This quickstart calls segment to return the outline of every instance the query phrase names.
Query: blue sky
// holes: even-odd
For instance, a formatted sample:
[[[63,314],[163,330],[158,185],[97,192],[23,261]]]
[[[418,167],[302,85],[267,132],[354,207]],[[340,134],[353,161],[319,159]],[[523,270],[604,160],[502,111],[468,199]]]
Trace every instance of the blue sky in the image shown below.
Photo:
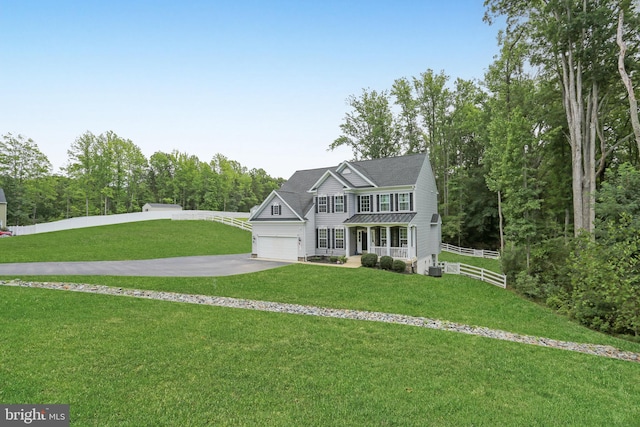
[[[148,158],[153,152],[178,150],[199,156],[205,162],[219,152],[249,168],[264,168],[270,175],[288,178],[295,170],[328,166],[353,157],[348,148],[327,152],[328,145],[341,134],[339,127],[348,109],[346,98],[365,89],[389,90],[395,78],[417,76],[428,69],[443,71],[452,78],[481,79],[498,51],[496,43],[497,27],[483,23],[483,0],[287,1],[135,1],[64,1],[0,0],[0,135],[9,132],[32,138],[57,169],[65,164],[70,143],[87,130],[97,134],[111,130],[137,144]]]

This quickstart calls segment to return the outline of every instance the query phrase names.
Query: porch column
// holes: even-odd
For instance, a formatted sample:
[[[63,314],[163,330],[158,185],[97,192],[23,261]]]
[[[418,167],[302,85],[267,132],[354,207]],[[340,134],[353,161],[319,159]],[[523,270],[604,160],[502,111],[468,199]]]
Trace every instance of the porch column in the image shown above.
[[[413,243],[412,228],[408,226],[406,227],[407,233],[407,258],[409,259],[413,258]]]
[[[350,242],[350,236],[351,228],[347,227],[345,227],[345,243],[344,241],[345,247],[345,253],[347,257],[351,255]]]
[[[366,236],[367,242],[367,251],[368,253],[372,253],[371,246],[372,248],[371,233],[371,227],[369,226],[367,226],[367,238]]]
[[[390,250],[391,244],[391,228],[392,227],[388,226],[386,228],[386,238],[387,236],[386,243],[386,252],[387,256],[390,256],[391,252]]]

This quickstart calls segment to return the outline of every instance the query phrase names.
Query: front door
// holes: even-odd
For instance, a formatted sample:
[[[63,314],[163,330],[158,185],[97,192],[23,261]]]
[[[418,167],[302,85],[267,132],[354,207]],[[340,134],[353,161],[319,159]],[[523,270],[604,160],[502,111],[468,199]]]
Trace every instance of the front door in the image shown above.
[[[359,229],[358,231],[357,229],[357,253],[361,254],[363,251],[367,251],[368,250],[367,241],[367,231],[363,229]]]

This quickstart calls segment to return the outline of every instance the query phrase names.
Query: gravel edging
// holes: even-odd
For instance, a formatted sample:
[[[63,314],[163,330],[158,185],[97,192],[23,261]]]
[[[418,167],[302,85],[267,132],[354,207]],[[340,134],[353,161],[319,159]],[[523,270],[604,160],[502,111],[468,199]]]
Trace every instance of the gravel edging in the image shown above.
[[[407,325],[454,332],[500,340],[577,352],[627,361],[640,362],[640,353],[619,350],[611,346],[563,341],[541,337],[525,335],[499,330],[462,324],[440,320],[398,314],[342,309],[335,309],[291,304],[223,297],[120,288],[98,285],[67,283],[39,282],[29,282],[17,280],[11,281],[0,281],[0,285],[8,286],[38,288],[133,297],[174,302],[178,302],[291,314],[369,321]]]

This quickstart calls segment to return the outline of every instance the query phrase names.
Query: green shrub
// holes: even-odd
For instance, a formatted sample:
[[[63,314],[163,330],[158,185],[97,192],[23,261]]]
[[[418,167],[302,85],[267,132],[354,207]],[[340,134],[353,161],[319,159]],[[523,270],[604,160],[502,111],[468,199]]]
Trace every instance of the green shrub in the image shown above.
[[[399,273],[402,273],[406,271],[406,266],[407,268],[406,262],[401,260],[394,260],[392,266],[392,270]]]
[[[363,254],[361,258],[361,262],[362,266],[372,268],[376,267],[378,259],[378,258],[377,254],[373,253],[366,253],[368,254]]]
[[[380,268],[386,270],[391,270],[392,268],[393,262],[393,258],[390,256],[383,256],[381,257],[380,258]]]
[[[339,258],[338,256],[330,256],[329,259],[330,262],[333,263],[337,263],[337,262]]]
[[[342,264],[345,264],[347,261],[347,257],[345,256],[340,256],[338,261]]]
[[[538,276],[529,274],[527,271],[521,271],[516,275],[516,279],[514,283],[514,287],[516,291],[527,297],[534,299],[540,299],[542,296],[542,288]]]

